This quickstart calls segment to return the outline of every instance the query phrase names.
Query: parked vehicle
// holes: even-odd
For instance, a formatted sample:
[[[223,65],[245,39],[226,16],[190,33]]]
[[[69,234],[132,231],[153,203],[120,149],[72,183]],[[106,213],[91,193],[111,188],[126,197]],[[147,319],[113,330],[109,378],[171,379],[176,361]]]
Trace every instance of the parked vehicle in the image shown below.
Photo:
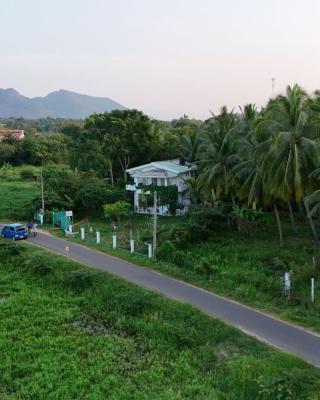
[[[28,232],[26,227],[22,224],[16,223],[12,223],[14,224],[7,225],[2,228],[1,233],[2,238],[6,238],[14,240],[23,239],[27,239],[28,235]]]

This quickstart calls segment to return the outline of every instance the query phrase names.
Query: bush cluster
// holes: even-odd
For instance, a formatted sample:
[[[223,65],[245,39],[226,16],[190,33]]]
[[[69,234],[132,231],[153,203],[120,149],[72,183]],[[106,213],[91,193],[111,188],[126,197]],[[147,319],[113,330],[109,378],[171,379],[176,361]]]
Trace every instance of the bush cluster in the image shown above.
[[[20,171],[20,175],[21,179],[26,180],[35,180],[37,176],[34,168],[26,167]]]

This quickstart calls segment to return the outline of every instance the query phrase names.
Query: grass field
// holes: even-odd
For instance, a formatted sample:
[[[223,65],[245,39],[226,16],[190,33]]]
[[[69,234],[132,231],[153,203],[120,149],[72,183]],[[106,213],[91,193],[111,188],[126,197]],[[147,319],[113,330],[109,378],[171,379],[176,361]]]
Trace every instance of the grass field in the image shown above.
[[[75,230],[79,231],[81,226],[86,227],[86,241],[81,241],[78,236],[77,242],[111,253],[139,264],[151,267],[173,276],[178,277],[218,293],[265,310],[275,315],[313,329],[320,332],[320,255],[316,245],[311,240],[310,228],[305,221],[298,221],[299,233],[293,236],[289,221],[284,220],[284,232],[286,240],[284,248],[279,248],[277,234],[272,214],[265,214],[261,227],[253,237],[245,236],[231,228],[217,225],[213,237],[199,244],[192,245],[184,251],[187,264],[176,265],[172,263],[160,261],[150,261],[145,257],[133,256],[128,252],[130,235],[128,222],[123,222],[117,234],[122,240],[121,246],[126,248],[126,252],[118,250],[113,251],[111,247],[111,225],[108,220],[93,218],[83,221],[75,226]],[[142,233],[146,228],[151,229],[151,217],[140,216],[135,219],[133,233],[133,238],[137,237],[139,229]],[[293,292],[291,301],[284,297],[283,288],[283,281],[284,271],[292,271],[292,284]],[[180,217],[174,218],[163,217],[159,219],[159,224],[169,224],[182,222]],[[315,303],[311,303],[310,290],[310,276],[315,277]],[[101,231],[101,245],[95,245],[95,230]],[[139,252],[147,253],[147,245]],[[313,256],[317,262],[317,267],[313,267]],[[56,230],[56,234],[63,236],[62,231]],[[93,227],[93,232],[89,234],[89,227]]]
[[[277,233],[274,217],[271,213],[265,213],[261,218],[260,225],[255,235],[249,237],[239,233],[232,227],[217,224],[211,237],[199,244],[191,244],[188,248],[183,250],[183,257],[179,265],[169,262],[148,260],[146,256],[147,252],[147,242],[151,242],[150,234],[152,226],[152,216],[135,216],[131,225],[125,220],[121,222],[117,233],[118,245],[127,251],[113,251],[111,247],[112,233],[111,222],[103,218],[86,218],[75,225],[74,230],[79,231],[81,226],[86,227],[86,240],[82,243],[147,266],[158,269],[163,272],[180,278],[242,302],[265,310],[286,319],[320,332],[320,252],[311,240],[311,231],[306,221],[300,218],[296,221],[300,232],[294,235],[289,221],[283,217],[285,248],[279,249]],[[20,175],[25,166],[0,171],[0,221],[18,219],[26,221],[30,214],[31,204],[39,195],[39,188],[37,182],[30,180],[22,180]],[[292,298],[289,302],[283,295],[283,272],[292,270]],[[184,221],[186,217],[163,217],[158,220],[158,225],[179,224]],[[142,255],[130,256],[129,251],[130,228],[132,237],[140,244],[135,248]],[[315,304],[310,301],[310,276],[315,277]],[[101,246],[94,245],[96,229],[101,232]],[[59,235],[64,235],[59,229],[52,231]],[[314,256],[316,261],[316,268],[312,265]],[[91,226],[93,231],[88,233]]]
[[[20,174],[26,167],[16,167],[12,168],[0,169],[0,221],[23,220],[30,218],[30,210],[32,210],[35,199],[39,198],[39,185],[33,180],[22,180]],[[37,169],[27,166],[28,170],[35,170]]]
[[[73,262],[24,244],[1,241],[0,248],[0,399],[14,399],[178,399],[265,400],[316,400],[320,398],[320,371],[298,359],[273,349],[216,320],[204,315],[188,306],[161,297],[103,273],[83,267]]]

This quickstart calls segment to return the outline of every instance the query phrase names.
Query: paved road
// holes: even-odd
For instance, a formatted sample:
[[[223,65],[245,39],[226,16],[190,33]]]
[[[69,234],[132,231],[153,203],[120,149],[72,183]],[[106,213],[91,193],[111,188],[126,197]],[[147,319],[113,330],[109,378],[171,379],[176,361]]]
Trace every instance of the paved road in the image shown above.
[[[238,328],[246,333],[285,351],[299,356],[320,367],[320,335],[315,334],[281,321],[258,311],[178,280],[122,260],[65,240],[40,232],[37,237],[29,240],[42,247],[66,256],[65,246],[70,246],[69,257],[79,262],[113,274],[143,287],[160,293],[170,298],[188,303],[206,313]]]

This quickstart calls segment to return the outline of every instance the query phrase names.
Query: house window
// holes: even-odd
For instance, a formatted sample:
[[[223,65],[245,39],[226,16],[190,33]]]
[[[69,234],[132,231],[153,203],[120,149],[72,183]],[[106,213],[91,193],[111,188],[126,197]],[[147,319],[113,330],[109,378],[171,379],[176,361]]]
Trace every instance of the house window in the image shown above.
[[[159,178],[159,185],[161,186],[165,186],[165,178]]]
[[[139,181],[139,183],[143,185],[147,185],[148,183],[148,178],[140,178]]]
[[[152,184],[153,186],[157,186],[157,178],[152,178]]]

